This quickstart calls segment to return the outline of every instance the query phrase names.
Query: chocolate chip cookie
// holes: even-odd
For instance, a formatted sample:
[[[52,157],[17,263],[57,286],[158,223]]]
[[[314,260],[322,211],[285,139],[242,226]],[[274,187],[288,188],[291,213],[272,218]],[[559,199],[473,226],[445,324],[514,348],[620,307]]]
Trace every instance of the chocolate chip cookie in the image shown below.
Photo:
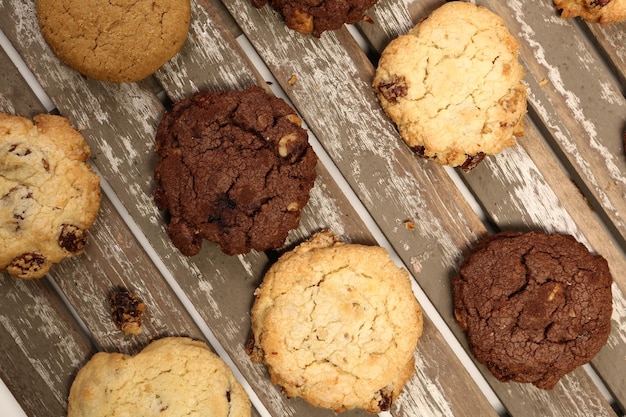
[[[561,17],[565,18],[580,17],[589,22],[605,24],[622,22],[626,20],[626,0],[555,0],[554,2],[557,8],[561,10]]]
[[[611,285],[612,279],[606,260],[601,256],[591,254],[584,245],[578,242],[570,235],[532,232],[528,233],[498,233],[479,242],[465,261],[453,281],[454,309],[456,320],[467,334],[471,351],[478,361],[486,365],[496,378],[503,382],[510,381],[529,383],[546,390],[552,389],[562,376],[591,360],[606,342],[610,331],[612,307]]]
[[[317,157],[308,142],[308,136],[294,110],[283,100],[267,94],[259,87],[254,86],[242,91],[237,90],[200,93],[175,104],[172,110],[165,113],[158,127],[156,138],[159,160],[155,170],[156,189],[155,200],[158,206],[169,213],[168,233],[173,243],[184,255],[190,256],[199,253],[203,239],[218,243],[224,253],[231,255],[277,248],[283,245],[289,231],[299,225],[301,209],[308,203],[309,191],[315,182]]]
[[[515,136],[523,135],[522,119],[526,112],[526,87],[522,82],[524,71],[518,60],[519,44],[506,27],[502,18],[485,8],[468,2],[456,1],[445,3],[406,34],[391,41],[382,53],[372,84],[385,111],[397,127],[402,138],[417,155],[445,165],[456,166],[469,171],[488,155],[496,154],[515,144]]]
[[[319,38],[324,31],[340,29],[344,24],[353,24],[363,19],[365,12],[376,3],[377,0],[322,0],[313,2],[306,0],[251,0],[254,7],[260,8],[268,4],[282,15],[287,26],[292,29],[304,34],[311,34]]]
[[[413,294],[408,273],[394,264],[385,250],[381,247],[342,243],[330,231],[324,231],[282,256],[269,270],[255,293],[256,297],[251,315],[252,333],[246,350],[254,362],[264,362],[268,367],[272,381],[282,387],[287,396],[303,398],[313,405],[339,411],[361,408],[373,413],[388,410],[414,372],[414,353],[423,326],[421,309]]]
[[[96,219],[101,197],[98,176],[86,161],[90,155],[90,149],[81,134],[72,128],[68,120],[63,117],[43,114],[34,117],[34,122],[22,117],[0,113],[0,271],[5,270],[12,276],[27,279],[43,277],[54,263],[82,252],[87,236],[87,231]]]
[[[190,0],[133,1],[129,0],[108,1],[104,0],[37,0],[36,8],[39,25],[44,38],[54,53],[70,67],[85,75],[95,79],[112,82],[125,82],[138,81],[150,75],[176,54],[184,44],[190,24]]]
[[[247,394],[228,366],[202,342],[183,337],[167,337],[152,342],[134,357],[119,353],[97,352],[78,373],[71,386],[68,403],[68,417],[112,417],[135,416],[184,416],[199,415],[217,417],[251,417],[251,408]]]

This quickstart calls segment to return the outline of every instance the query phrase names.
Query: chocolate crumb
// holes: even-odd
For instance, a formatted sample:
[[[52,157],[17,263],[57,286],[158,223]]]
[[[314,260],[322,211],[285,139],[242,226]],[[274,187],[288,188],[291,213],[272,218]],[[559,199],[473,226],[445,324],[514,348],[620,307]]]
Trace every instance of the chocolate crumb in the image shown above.
[[[121,330],[126,334],[131,334],[136,335],[141,333],[142,329],[142,316],[145,311],[145,304],[134,294],[127,289],[121,286],[117,286],[111,290],[109,300],[112,318],[117,328]]]

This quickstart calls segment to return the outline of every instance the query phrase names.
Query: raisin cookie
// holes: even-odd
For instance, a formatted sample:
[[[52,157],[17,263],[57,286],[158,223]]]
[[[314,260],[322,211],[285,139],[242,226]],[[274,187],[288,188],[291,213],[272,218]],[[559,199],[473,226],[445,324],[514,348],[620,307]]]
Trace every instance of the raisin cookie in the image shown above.
[[[521,82],[525,72],[518,60],[519,44],[506,27],[502,19],[486,8],[465,2],[453,1],[444,4],[405,35],[400,36],[390,42],[383,52],[376,71],[373,86],[385,111],[398,128],[400,135],[416,154],[445,165],[458,166],[466,170],[472,169],[487,155],[496,154],[515,144],[515,136],[523,135],[522,119],[526,112],[526,86]]]
[[[267,94],[262,88],[254,86],[242,91],[209,92],[197,94],[174,105],[172,111],[165,113],[158,127],[156,137],[159,160],[155,170],[156,189],[155,200],[160,209],[168,211],[170,217],[167,231],[173,243],[184,255],[190,256],[199,253],[203,239],[218,243],[224,253],[229,255],[246,253],[253,249],[260,251],[277,248],[283,245],[289,231],[299,225],[301,209],[308,203],[309,191],[315,182],[317,157],[308,142],[308,136],[294,110],[283,100]]]
[[[496,378],[503,382],[510,381],[529,383],[546,390],[552,389],[562,376],[591,360],[606,342],[610,332],[612,307],[611,285],[612,279],[606,260],[602,256],[592,254],[570,235],[535,232],[523,233],[502,232],[487,238],[480,242],[465,260],[458,275],[453,280],[454,309],[456,320],[467,334],[471,351],[478,361],[486,365]]]
[[[150,75],[176,54],[184,44],[190,24],[190,0],[139,1],[123,0],[112,1],[102,0],[37,0],[37,16],[42,35],[54,53],[70,67],[91,78],[112,82],[125,82],[138,81]]]
[[[585,20],[591,22],[604,24],[621,22],[626,20],[626,0],[555,0],[554,2],[557,8],[561,10],[561,18],[581,17]]]
[[[96,353],[78,373],[71,387],[68,402],[68,417],[85,417],[170,416],[174,417],[194,415],[217,417],[251,417],[251,407],[246,392],[234,376],[230,368],[202,342],[182,337],[166,337],[152,342],[134,357],[119,353]]]
[[[72,128],[68,120],[63,117],[43,114],[35,117],[33,122],[26,118],[0,113],[0,270],[5,270],[12,276],[27,279],[43,277],[53,264],[81,252],[86,241],[87,230],[95,221],[99,208],[101,195],[98,176],[85,161],[90,155],[90,149],[81,134]]]
[[[345,24],[353,24],[363,19],[366,11],[375,4],[377,0],[323,0],[312,2],[308,0],[251,0],[253,7],[260,8],[268,4],[282,15],[287,26],[292,29],[304,34],[311,34],[319,38],[323,32],[329,30],[336,30],[340,28]]]
[[[252,360],[266,363],[273,382],[281,386],[287,396],[303,398],[313,405],[340,411],[359,408],[372,412],[388,410],[414,372],[414,351],[422,331],[422,315],[420,307],[412,292],[408,273],[394,264],[385,250],[380,247],[341,243],[330,231],[324,231],[282,256],[269,270],[255,293],[256,297],[251,313],[252,333],[246,349]]]

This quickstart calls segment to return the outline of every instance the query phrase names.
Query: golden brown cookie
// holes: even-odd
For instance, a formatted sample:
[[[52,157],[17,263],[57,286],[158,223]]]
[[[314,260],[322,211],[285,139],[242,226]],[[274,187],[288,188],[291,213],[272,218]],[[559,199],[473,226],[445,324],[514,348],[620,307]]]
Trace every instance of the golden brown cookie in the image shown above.
[[[190,20],[190,0],[139,1],[121,0],[112,1],[100,0],[38,0],[36,5],[38,22],[44,38],[56,55],[69,66],[87,76],[100,80],[114,82],[127,82],[138,81],[150,75],[176,54],[182,46],[187,36]]]
[[[0,270],[7,270],[10,275],[26,279],[43,277],[54,263],[82,252],[87,236],[87,230],[95,221],[99,208],[101,195],[98,176],[85,161],[90,155],[90,149],[81,134],[72,128],[68,120],[63,117],[43,114],[35,117],[33,122],[26,118],[0,113]]]
[[[420,307],[413,294],[408,273],[394,264],[385,250],[380,247],[341,243],[330,231],[317,233],[308,241],[282,256],[269,270],[255,293],[256,298],[252,311],[252,332],[247,351],[253,361],[266,363],[273,382],[281,386],[288,397],[302,397],[314,406],[340,411],[359,408],[372,412],[387,410],[400,393],[404,385],[414,372],[414,351],[422,331],[422,316]]]
[[[376,71],[373,86],[385,111],[397,126],[403,139],[419,156],[432,159],[441,164],[471,169],[487,155],[496,154],[515,144],[515,137],[523,134],[522,118],[526,112],[526,86],[521,82],[525,72],[518,60],[519,44],[506,27],[503,20],[488,9],[465,2],[453,1],[441,6],[408,33],[392,40],[383,52]]]
[[[182,337],[170,337],[154,341],[134,356],[117,353],[96,353],[78,373],[70,389],[68,405],[68,417],[109,417],[150,416],[175,417],[195,415],[217,417],[250,417],[251,411],[248,396],[227,365],[202,342]]]
[[[554,2],[557,8],[562,10],[561,17],[565,18],[580,17],[590,22],[605,24],[621,22],[626,20],[626,0],[555,0]]]

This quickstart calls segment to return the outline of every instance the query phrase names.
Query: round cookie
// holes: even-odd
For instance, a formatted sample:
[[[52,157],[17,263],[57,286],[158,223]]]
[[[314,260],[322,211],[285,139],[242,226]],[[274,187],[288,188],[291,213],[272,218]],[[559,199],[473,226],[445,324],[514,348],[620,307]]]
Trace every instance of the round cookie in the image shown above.
[[[606,260],[598,255],[593,255],[570,235],[535,232],[523,233],[502,232],[489,237],[478,243],[472,252],[465,260],[453,282],[454,310],[456,320],[467,334],[470,349],[478,361],[486,365],[496,378],[503,382],[510,381],[529,383],[546,390],[552,389],[562,376],[591,360],[606,342],[610,331],[612,307],[611,285],[612,279]]]
[[[90,155],[90,150],[80,133],[72,128],[68,120],[62,117],[44,114],[34,117],[34,122],[22,117],[0,113],[0,271],[5,270],[11,275],[23,279],[42,278],[52,265],[81,252],[86,241],[87,230],[95,221],[99,208],[101,195],[98,176],[85,161]]]
[[[361,408],[373,413],[388,410],[414,372],[414,351],[422,331],[422,312],[412,292],[408,273],[394,264],[385,250],[380,247],[340,243],[332,232],[325,231],[315,235],[308,241],[282,256],[269,270],[255,293],[256,297],[251,313],[252,331],[247,351],[253,361],[266,363],[273,383],[281,386],[287,396],[303,398],[313,405],[339,411]]]
[[[353,24],[363,19],[366,11],[375,4],[377,0],[321,0],[313,2],[309,0],[251,0],[253,7],[260,8],[268,4],[282,15],[287,26],[292,29],[304,34],[311,34],[319,38],[324,31],[340,29],[345,24]]]
[[[112,82],[127,82],[138,81],[150,75],[163,65],[179,51],[187,36],[190,20],[190,0],[139,1],[121,0],[112,1],[102,0],[37,0],[36,8],[38,21],[43,37],[56,55],[70,67],[91,78]]]
[[[526,112],[526,87],[522,82],[524,71],[518,60],[519,44],[506,27],[503,20],[488,9],[467,2],[453,1],[444,4],[407,33],[391,41],[382,53],[372,84],[385,111],[398,128],[401,137],[419,156],[431,159],[441,164],[460,167],[466,170],[472,169],[487,155],[496,154],[515,144],[515,136],[523,135],[522,119]]]
[[[622,22],[626,20],[626,0],[555,0],[554,2],[557,8],[561,10],[561,18],[581,17],[585,20],[591,22],[605,24]]]
[[[119,353],[96,353],[78,373],[71,387],[68,402],[68,417],[117,417],[158,415],[164,417],[175,417],[192,415],[216,417],[250,417],[251,409],[248,397],[244,389],[235,378],[229,367],[202,342],[182,337],[170,337],[153,341],[134,357]]]
[[[246,253],[253,249],[261,251],[282,246],[290,230],[299,225],[300,211],[308,202],[309,192],[315,182],[317,157],[308,143],[308,136],[294,110],[283,100],[267,94],[259,87],[254,86],[242,91],[209,92],[197,94],[174,105],[172,111],[165,113],[158,127],[156,138],[159,160],[155,170],[156,189],[155,200],[160,208],[169,212],[170,218],[167,231],[173,243],[183,254],[190,256],[199,253],[203,238],[217,243],[227,255]]]

